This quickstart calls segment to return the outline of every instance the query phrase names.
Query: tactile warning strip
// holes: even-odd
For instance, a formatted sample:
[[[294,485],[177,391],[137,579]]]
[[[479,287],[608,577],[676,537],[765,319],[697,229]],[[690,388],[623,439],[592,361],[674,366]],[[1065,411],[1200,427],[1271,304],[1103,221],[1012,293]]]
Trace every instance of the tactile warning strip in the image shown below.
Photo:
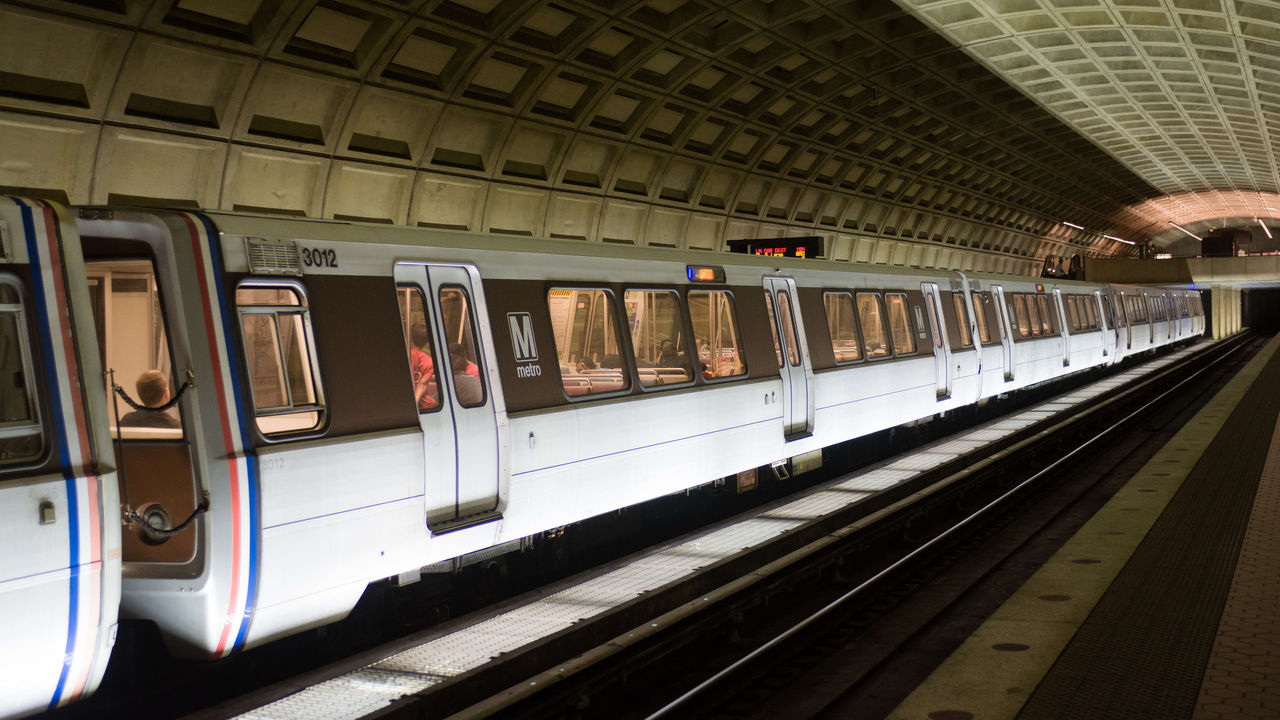
[[[774,539],[791,530],[899,484],[952,459],[1007,436],[1057,413],[1103,396],[1119,385],[1178,361],[1200,348],[1194,346],[1160,357],[1074,391],[1068,396],[1075,401],[1064,406],[1061,398],[1052,399],[1014,415],[930,445],[861,474],[833,481],[787,503],[759,511],[758,515],[660,549],[620,567],[563,590],[441,636],[350,673],[320,683],[237,717],[256,720],[305,717],[360,718],[404,695],[420,691],[565,628],[689,576],[704,568]]]
[[[1232,582],[1193,715],[1194,720],[1229,720],[1242,717],[1280,717],[1280,533],[1276,530],[1280,517],[1280,424],[1274,431]]]
[[[1246,515],[1262,464],[1262,454],[1241,449],[1265,447],[1276,418],[1274,399],[1280,392],[1279,335],[1211,400],[1205,407],[1036,573],[891,714],[891,718],[978,717],[988,720],[1059,718],[1189,718],[1208,648],[1225,593],[1244,521],[1234,530],[1224,529],[1233,514]]]

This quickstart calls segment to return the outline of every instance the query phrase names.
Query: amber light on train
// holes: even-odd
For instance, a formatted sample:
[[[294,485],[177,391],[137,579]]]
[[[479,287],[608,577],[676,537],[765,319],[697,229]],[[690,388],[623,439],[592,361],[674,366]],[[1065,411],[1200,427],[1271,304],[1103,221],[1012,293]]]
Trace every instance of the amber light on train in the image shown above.
[[[1035,287],[1035,291],[1039,293],[1040,293],[1044,292],[1044,288],[1043,284],[1036,284]]]
[[[693,282],[716,283],[725,283],[725,273],[723,267],[713,266],[705,266],[689,265],[687,268],[687,276],[689,280]]]

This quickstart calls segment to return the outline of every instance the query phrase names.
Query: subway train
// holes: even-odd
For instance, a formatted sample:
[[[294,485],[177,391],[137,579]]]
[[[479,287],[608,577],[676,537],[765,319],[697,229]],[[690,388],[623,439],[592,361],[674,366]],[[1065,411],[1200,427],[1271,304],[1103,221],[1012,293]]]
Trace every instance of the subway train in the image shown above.
[[[94,691],[105,670],[120,617],[151,620],[176,655],[215,658],[341,618],[353,608],[367,585],[518,547],[524,539],[638,503],[780,463],[811,466],[825,447],[1197,336],[1206,329],[1199,293],[1180,290],[501,236],[446,230],[204,212],[62,206],[45,201],[0,197],[0,533],[0,715],[19,715],[61,705]]]

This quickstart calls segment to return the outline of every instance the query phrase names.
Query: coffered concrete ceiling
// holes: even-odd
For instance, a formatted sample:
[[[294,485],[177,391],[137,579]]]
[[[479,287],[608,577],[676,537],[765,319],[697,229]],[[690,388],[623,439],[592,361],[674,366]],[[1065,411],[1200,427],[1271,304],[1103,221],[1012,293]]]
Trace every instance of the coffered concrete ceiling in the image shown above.
[[[731,238],[821,234],[834,259],[1032,273],[1046,254],[1132,252],[1125,240],[1163,239],[1169,221],[1280,214],[1275,146],[1280,103],[1280,29],[1275,2],[1233,0],[151,0],[0,1],[0,190],[52,195],[72,202],[163,204],[366,220],[595,241],[719,249]]]

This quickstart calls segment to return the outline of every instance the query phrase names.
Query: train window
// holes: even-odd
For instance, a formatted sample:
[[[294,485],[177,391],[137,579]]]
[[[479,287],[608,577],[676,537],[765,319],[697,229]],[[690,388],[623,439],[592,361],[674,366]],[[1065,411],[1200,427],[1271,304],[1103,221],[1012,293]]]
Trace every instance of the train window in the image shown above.
[[[1013,294],[1014,308],[1014,314],[1016,322],[1015,330],[1020,338],[1026,338],[1030,336],[1030,322],[1024,294]]]
[[[444,325],[445,337],[442,344],[447,348],[454,397],[462,407],[479,407],[486,403],[486,387],[481,359],[478,352],[469,296],[461,286],[444,286],[439,291],[440,310]]]
[[[1083,324],[1077,295],[1068,295],[1066,299],[1070,323],[1072,332],[1079,332],[1083,330]]]
[[[1121,297],[1113,294],[1110,298],[1111,310],[1111,315],[1116,327],[1123,327],[1127,324]]]
[[[1029,329],[1032,336],[1040,336],[1044,333],[1041,321],[1040,314],[1036,296],[1028,295],[1026,297],[1029,320]]]
[[[415,287],[401,286],[398,290],[398,303],[401,316],[404,339],[408,356],[416,403],[419,413],[439,410],[440,402],[438,380],[435,374],[437,357],[430,328],[430,322],[425,310],[425,302],[421,291]]]
[[[846,292],[825,292],[824,302],[835,360],[838,364],[853,362],[861,360],[861,349],[857,330],[852,296]]]
[[[613,295],[603,290],[593,289],[554,288],[548,291],[547,300],[565,394],[571,398],[627,390],[630,384],[621,353]]]
[[[861,292],[856,294],[856,302],[867,358],[871,360],[889,357],[891,352],[888,342],[888,334],[885,329],[884,315],[881,299],[878,294]]]
[[[1039,307],[1040,313],[1040,318],[1043,334],[1048,335],[1053,335],[1056,331],[1056,323],[1051,311],[1052,305],[1046,295],[1036,295],[1036,302]]]
[[[727,291],[698,291],[689,291],[687,298],[701,371],[705,379],[720,379],[746,375],[746,369],[742,359],[738,339],[736,311],[731,293]]]
[[[156,276],[151,260],[103,260],[86,262],[86,276],[103,368],[128,399],[107,397],[111,432],[124,440],[175,440],[184,436],[178,407],[166,407],[181,387],[174,373]],[[137,410],[129,406],[128,400],[139,406]]]
[[[795,321],[789,293],[780,290],[777,294],[778,302],[778,309],[782,322],[782,331],[786,334],[788,360],[791,366],[795,367],[801,364],[799,353],[797,334],[795,327]]]
[[[972,297],[978,329],[979,339],[984,344],[992,342],[992,338],[990,333],[984,304],[985,298],[980,292],[973,292]]]
[[[236,298],[258,429],[265,437],[314,429],[322,424],[325,409],[318,376],[307,303],[300,286],[293,284],[254,284],[237,287]]]
[[[1096,304],[1092,298],[1088,296],[1081,296],[1080,300],[1084,311],[1084,318],[1087,324],[1088,330],[1095,330],[1099,328]]]
[[[0,278],[0,377],[5,391],[0,394],[0,465],[31,459],[39,455],[43,447],[43,436],[37,409],[34,378],[24,312],[16,279]]]
[[[631,332],[632,345],[641,385],[647,387],[684,383],[693,380],[678,293],[673,291],[625,290],[624,297],[626,316]]]
[[[962,347],[970,347],[972,344],[972,338],[970,330],[968,312],[964,302],[963,294],[958,293],[953,293],[952,298],[956,313],[957,323],[960,333],[960,342]],[[980,313],[981,311],[980,304],[976,309]]]
[[[784,363],[781,344],[778,333],[777,326],[775,319],[774,306],[771,292],[765,291],[765,301],[768,317],[768,325],[770,329],[776,356],[777,366],[780,368],[784,367]]]
[[[906,295],[899,293],[886,293],[885,297],[890,328],[895,354],[900,355],[912,354],[916,351],[915,340],[909,321]]]
[[[1144,322],[1150,322],[1150,315],[1149,310],[1145,296],[1140,296],[1132,299],[1134,303],[1139,321]]]

